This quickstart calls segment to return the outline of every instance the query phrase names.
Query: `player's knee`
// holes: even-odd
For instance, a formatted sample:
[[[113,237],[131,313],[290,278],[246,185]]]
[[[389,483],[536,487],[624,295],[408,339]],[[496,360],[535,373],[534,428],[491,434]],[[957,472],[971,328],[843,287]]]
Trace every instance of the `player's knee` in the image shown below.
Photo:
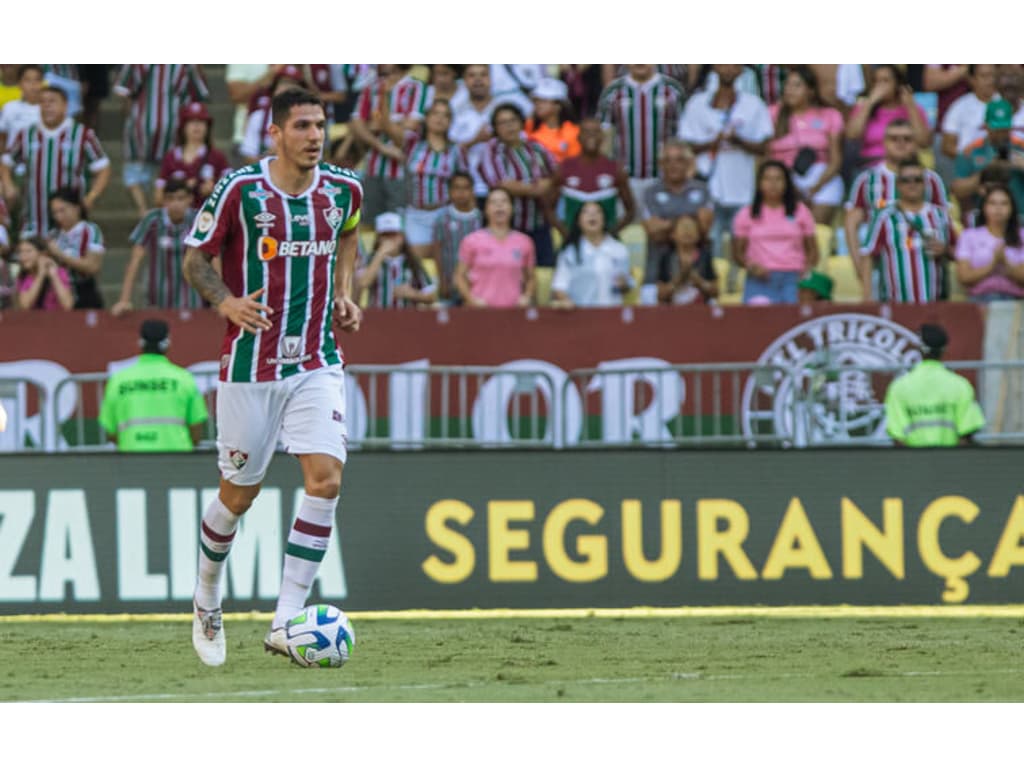
[[[340,474],[336,476],[326,476],[310,478],[306,483],[306,491],[307,495],[319,498],[333,499],[339,495],[341,485]]]
[[[260,485],[242,486],[235,485],[222,480],[219,495],[221,501],[234,515],[242,515],[247,511],[258,494],[260,489]]]

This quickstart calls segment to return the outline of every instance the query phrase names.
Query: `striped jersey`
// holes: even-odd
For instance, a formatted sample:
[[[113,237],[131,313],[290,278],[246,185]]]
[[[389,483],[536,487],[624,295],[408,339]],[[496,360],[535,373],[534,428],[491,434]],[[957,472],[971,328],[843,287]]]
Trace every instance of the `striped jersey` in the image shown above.
[[[396,297],[395,291],[399,286],[408,285],[420,291],[436,292],[436,286],[425,271],[421,268],[419,276],[416,275],[409,262],[409,258],[402,253],[385,259],[381,265],[375,281],[368,288],[368,306],[378,308],[400,308],[415,307],[417,303]],[[372,260],[372,255],[368,258]]]
[[[426,111],[427,88],[424,83],[406,75],[395,84],[387,98],[386,108],[393,122],[399,122],[410,116],[423,117]],[[378,81],[372,85],[365,88],[360,94],[355,113],[362,120],[368,124],[372,121],[375,113],[383,112],[384,106],[384,81]],[[403,177],[403,163],[379,154],[375,149],[370,149],[366,159],[366,177],[398,179]],[[383,131],[378,137],[386,144],[392,142]]]
[[[23,162],[26,166],[22,235],[43,234],[51,229],[48,207],[48,195],[65,185],[84,193],[86,189],[86,170],[95,173],[108,166],[110,162],[93,131],[67,117],[62,123],[53,129],[48,129],[38,123],[20,131],[1,160],[10,167]]]
[[[855,179],[849,193],[845,208],[850,209],[857,208],[864,212],[866,221],[870,221],[874,213],[892,205],[896,198],[896,171],[889,170],[885,163],[881,162],[859,174]],[[925,181],[925,200],[948,211],[948,202],[941,177],[930,169],[924,169]]]
[[[68,230],[54,232],[54,236],[57,246],[62,252],[78,258],[83,258],[90,253],[105,253],[105,246],[101,230],[93,221],[81,220]]]
[[[916,212],[903,211],[898,205],[892,205],[875,214],[862,247],[864,254],[875,257],[875,267],[879,274],[879,301],[899,303],[928,303],[940,298],[941,282],[941,267],[925,250],[926,241],[932,237],[949,246],[955,242],[955,235],[946,209],[926,202],[922,209]]]
[[[355,173],[321,161],[314,170],[312,183],[304,193],[292,196],[277,189],[270,178],[270,157],[236,170],[218,183],[199,214],[186,244],[212,255],[221,255],[224,282],[234,296],[244,296],[264,287],[260,301],[272,307],[271,328],[251,335],[228,321],[222,350],[220,380],[239,382],[275,381],[329,365],[340,365],[343,361],[331,326],[338,238],[358,226],[363,189]]]
[[[591,159],[578,156],[566,159],[559,167],[558,172],[561,179],[560,195],[556,210],[559,219],[570,228],[579,211],[586,202],[597,202],[603,209],[607,226],[612,229],[617,222],[619,193],[616,181],[622,169],[615,161],[603,156]]]
[[[781,100],[788,69],[784,65],[772,64],[758,64],[753,66],[757,76],[760,95],[763,101],[770,106],[776,104]]]
[[[432,241],[439,244],[440,270],[445,279],[446,284],[450,285],[458,262],[458,254],[459,246],[465,237],[483,226],[483,217],[481,211],[475,207],[467,212],[458,211],[453,205],[447,205],[437,216],[433,224]]]
[[[491,189],[506,181],[533,182],[553,175],[555,164],[553,158],[543,146],[530,140],[523,140],[515,148],[505,144],[496,137],[486,142],[479,167],[481,177]],[[541,203],[537,198],[513,197],[513,210],[511,227],[522,232],[530,232],[544,225]]]
[[[129,113],[124,125],[124,156],[127,161],[159,163],[174,144],[181,106],[191,101],[206,101],[210,98],[207,85],[197,65],[191,64],[125,64],[119,72],[113,87],[114,92],[130,99]]]
[[[659,172],[659,154],[661,143],[675,135],[686,97],[684,87],[675,79],[657,73],[645,83],[638,83],[628,76],[613,80],[601,94],[598,111],[601,122],[614,129],[613,156],[624,166],[630,178],[656,178]]]
[[[448,182],[453,173],[457,171],[468,172],[468,162],[465,151],[455,144],[449,143],[443,151],[434,150],[427,140],[420,137],[419,133],[411,131],[406,133],[406,143],[404,149],[406,157],[406,174],[409,179],[411,207],[421,209],[433,209],[448,203]]]
[[[182,269],[186,238],[191,230],[196,216],[196,210],[188,209],[182,221],[176,223],[171,220],[164,207],[149,211],[136,226],[129,237],[131,244],[144,247],[147,256],[148,276],[148,304],[160,308],[198,308],[203,306],[203,300],[184,278]]]

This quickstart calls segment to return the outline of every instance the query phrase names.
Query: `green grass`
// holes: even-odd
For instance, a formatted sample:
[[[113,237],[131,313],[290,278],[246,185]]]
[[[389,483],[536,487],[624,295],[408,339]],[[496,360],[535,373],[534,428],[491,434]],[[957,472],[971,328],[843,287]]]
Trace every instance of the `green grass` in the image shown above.
[[[358,641],[351,661],[341,670],[304,669],[262,651],[265,621],[227,619],[228,660],[224,668],[205,669],[192,652],[188,621],[142,622],[0,622],[0,701],[87,699],[120,701],[485,702],[664,702],[881,701],[1024,701],[1024,623],[1018,618],[778,618],[738,617],[706,618],[371,619],[354,621]]]

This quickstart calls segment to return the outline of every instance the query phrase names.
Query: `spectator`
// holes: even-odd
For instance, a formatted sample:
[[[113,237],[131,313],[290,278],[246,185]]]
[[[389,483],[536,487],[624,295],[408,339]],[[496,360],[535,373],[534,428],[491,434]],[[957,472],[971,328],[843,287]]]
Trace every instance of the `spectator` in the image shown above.
[[[324,104],[328,129],[336,122],[335,113],[336,108],[346,102],[348,85],[343,70],[345,65],[331,64],[308,64],[300,66],[304,73],[304,77],[312,86],[310,90],[316,94]]]
[[[1010,103],[1013,110],[1013,131],[1019,134],[1024,132],[1024,72],[1019,66],[1013,65],[1000,66],[997,76],[997,86],[1000,97]]]
[[[8,204],[12,207],[18,196],[18,188],[14,185],[11,169],[22,162],[26,165],[22,235],[42,235],[50,231],[48,200],[50,194],[63,187],[70,187],[80,192],[86,189],[86,171],[90,174],[88,192],[84,194],[83,205],[91,210],[109,182],[110,161],[92,130],[74,122],[66,116],[66,99],[59,89],[46,86],[40,97],[40,121],[19,132],[0,162],[0,175]]]
[[[175,179],[183,181],[193,195],[192,207],[198,210],[212,191],[215,183],[231,170],[228,160],[213,144],[213,121],[205,106],[199,102],[193,102],[182,108],[174,146],[163,158],[155,184],[154,201],[158,207],[162,204],[163,192],[168,180]]]
[[[253,64],[227,64],[225,74],[225,78],[229,99],[235,106],[232,133],[232,151],[234,159],[240,159],[239,149],[244,137],[250,102],[262,92],[268,89],[277,73],[283,65]]]
[[[456,268],[454,281],[467,307],[525,307],[533,303],[535,287],[534,271],[536,259],[533,241],[528,236],[511,228],[513,209],[512,195],[501,186],[488,191],[484,205],[485,227],[464,237],[459,249],[459,262]]]
[[[547,76],[547,65],[531,64],[491,64],[489,68],[492,93],[495,103],[508,103],[516,105],[525,117],[532,115],[533,107],[530,95],[543,78]]]
[[[763,162],[758,172],[757,187],[753,203],[738,212],[733,225],[734,241],[733,256],[737,264],[747,270],[743,299],[745,304],[796,304],[798,299],[798,286],[801,276],[817,264],[818,256],[814,219],[807,207],[799,200],[795,186],[785,165],[775,159]]]
[[[0,109],[9,102],[21,98],[21,91],[18,85],[18,71],[21,65],[13,64],[0,64]]]
[[[350,121],[350,128],[355,138],[369,147],[363,184],[364,196],[361,211],[365,221],[370,221],[383,212],[404,210],[407,204],[407,181],[404,170],[405,157],[400,145],[393,144],[384,129],[383,120],[385,115],[405,130],[417,130],[422,122],[426,109],[427,90],[425,85],[409,75],[410,65],[380,64],[378,68],[378,81],[362,91],[357,108]]]
[[[968,80],[971,90],[955,100],[946,111],[941,125],[942,137],[941,151],[946,158],[955,159],[970,144],[985,137],[985,122],[986,106],[996,97],[996,64],[970,64],[968,68]]]
[[[696,216],[687,214],[677,217],[673,223],[671,233],[674,262],[668,278],[657,283],[658,301],[674,304],[712,303],[718,296],[718,279],[701,226]]]
[[[100,424],[110,440],[123,452],[190,452],[202,437],[202,427],[208,418],[206,404],[190,372],[170,362],[165,356],[170,344],[168,325],[162,320],[151,319],[143,322],[140,328],[139,346],[142,352],[133,364],[114,373],[107,382],[100,411]]]
[[[20,268],[17,280],[18,305],[19,309],[64,310],[71,310],[74,304],[74,300],[67,271],[50,258],[46,241],[39,237],[33,236],[21,240],[17,245],[16,252]]]
[[[554,256],[546,200],[550,187],[550,178],[554,170],[554,161],[541,145],[523,137],[524,117],[516,105],[505,103],[496,107],[492,115],[492,131],[495,137],[486,144],[480,170],[483,178],[491,188],[505,188],[513,200],[512,228],[526,234],[533,240],[537,266],[554,266]]]
[[[955,237],[948,214],[944,208],[926,201],[924,190],[926,178],[923,165],[914,157],[901,161],[897,173],[897,196],[895,202],[875,215],[861,249],[865,259],[860,262],[863,298],[870,301],[873,279],[868,258],[874,258],[876,264],[878,301],[900,303],[929,303],[938,300],[941,287],[941,260],[951,258]]]
[[[690,147],[677,139],[670,139],[664,145],[661,157],[661,177],[654,186],[647,189],[643,201],[643,226],[647,236],[647,253],[640,299],[641,304],[652,305],[665,298],[658,287],[672,282],[679,276],[678,246],[673,239],[676,220],[682,216],[693,216],[698,223],[697,242],[704,243],[711,228],[714,215],[707,184],[695,176],[695,159]]]
[[[957,276],[961,284],[966,287],[972,300],[982,302],[1024,298],[1024,241],[1015,201],[1007,186],[993,185],[987,189],[982,202],[979,225],[963,231],[956,244]]]
[[[447,99],[435,99],[428,109],[422,125],[418,130],[409,130],[393,123],[387,115],[382,115],[382,125],[396,146],[401,147],[405,158],[405,175],[409,183],[409,204],[405,211],[405,239],[412,254],[420,262],[429,257],[433,234],[433,225],[448,201],[448,182],[454,172],[467,170],[467,161],[464,151],[447,139],[453,113]]]
[[[12,308],[16,304],[17,292],[10,260],[11,253],[8,229],[4,224],[0,224],[0,310]]]
[[[334,122],[338,124],[347,124],[349,121],[363,90],[375,81],[377,76],[375,65],[369,64],[345,64],[340,66],[340,80],[336,87],[343,91],[346,96],[334,105]]]
[[[534,107],[534,115],[526,123],[527,137],[545,147],[558,164],[566,159],[580,154],[579,133],[579,126],[565,117],[564,112],[567,106],[568,88],[562,81],[551,78],[543,78],[531,93]]]
[[[615,237],[636,218],[636,206],[626,173],[622,166],[601,153],[603,134],[600,121],[595,117],[584,117],[580,123],[579,130],[580,154],[569,158],[556,167],[552,176],[550,198],[557,201],[557,215],[552,223],[564,238],[568,236],[568,224],[574,220],[583,202],[596,201],[604,208],[605,218],[611,232]],[[620,204],[624,213],[619,215]]]
[[[286,65],[277,70],[269,88],[253,97],[246,123],[242,141],[239,147],[239,153],[244,164],[252,164],[275,149],[268,129],[272,121],[271,101],[274,96],[291,88],[300,88],[309,89],[309,84],[304,78],[300,69],[294,65]]]
[[[843,197],[843,184],[839,174],[842,164],[842,145],[843,121],[838,109],[824,106],[818,89],[817,78],[807,66],[795,66],[787,74],[781,103],[770,108],[775,127],[775,137],[770,146],[770,156],[784,163],[792,171],[794,183],[810,207],[817,222],[829,224]]]
[[[602,206],[590,200],[581,206],[563,247],[558,256],[557,265],[551,282],[552,306],[562,308],[585,307],[607,307],[621,305],[625,294],[633,287],[628,249],[610,234]]]
[[[987,136],[970,143],[957,158],[955,169],[956,178],[951,188],[961,204],[961,210],[967,211],[973,208],[980,185],[980,174],[983,169],[992,165],[1005,167],[1010,174],[1009,187],[1014,196],[1017,209],[1024,210],[1024,137],[1012,133],[1013,108],[1009,103],[998,98],[987,105],[985,113]]]
[[[846,137],[852,140],[860,140],[859,161],[861,168],[877,163],[885,154],[884,141],[885,129],[893,120],[904,119],[909,121],[913,138],[918,148],[927,148],[931,141],[931,133],[924,110],[918,105],[902,71],[893,64],[884,64],[876,67],[872,75],[871,89],[852,110],[846,124]]]
[[[567,84],[569,101],[576,115],[590,115],[596,113],[603,88],[601,65],[595,64],[569,64],[560,66],[560,78]]]
[[[622,164],[630,180],[634,199],[643,201],[645,190],[657,181],[660,164],[660,144],[665,138],[675,135],[686,98],[685,90],[681,83],[656,71],[654,64],[633,64],[628,66],[628,74],[611,81],[600,96],[599,116],[606,129],[614,132],[612,157]]]
[[[469,103],[470,97],[468,89],[462,79],[463,65],[454,64],[434,64],[429,66],[430,76],[430,83],[427,90],[426,104],[428,108],[437,99],[443,99],[448,102],[453,114],[466,107]]]
[[[974,434],[985,426],[985,418],[975,396],[973,387],[967,379],[947,369],[941,361],[948,339],[947,333],[941,326],[926,324],[920,330],[922,359],[907,373],[895,379],[888,388],[885,399],[886,431],[899,447],[951,447],[970,444]]]
[[[67,97],[68,103],[68,115],[80,121],[83,105],[83,86],[81,80],[81,65],[71,64],[43,64],[44,79],[47,85],[53,86],[61,89]]]
[[[947,112],[953,103],[971,90],[968,78],[968,64],[926,64],[923,73],[923,91],[937,93],[937,107],[936,127],[940,129],[936,131],[933,141],[935,169],[946,183],[951,183],[954,177],[953,158],[947,157],[943,152],[943,134],[941,130]]]
[[[808,66],[814,73],[818,81],[818,90],[823,104],[837,109],[845,121],[860,94],[865,90],[864,64],[813,64]]]
[[[813,270],[798,283],[798,303],[805,306],[821,303],[832,303],[833,279],[826,274]]]
[[[991,164],[982,169],[979,176],[979,187],[977,195],[979,206],[970,210],[963,216],[964,224],[967,228],[982,226],[982,212],[979,204],[993,186],[1000,185],[1008,187],[1011,179],[1011,170],[1007,164]]]
[[[40,118],[40,97],[44,86],[43,71],[39,65],[25,64],[18,67],[17,82],[21,94],[20,98],[7,102],[0,111],[0,150],[6,150],[20,131],[38,123]]]
[[[865,272],[861,269],[863,258],[858,247],[866,234],[866,229],[875,214],[891,205],[895,200],[897,192],[896,175],[900,162],[917,154],[912,129],[908,120],[898,119],[891,122],[885,129],[883,141],[885,153],[883,161],[859,174],[853,182],[847,199],[844,226],[846,241],[853,263],[858,275],[871,273],[870,268]],[[947,202],[941,178],[933,170],[925,169],[925,201],[947,210]],[[865,299],[871,295],[870,286],[862,286],[865,290]]]
[[[355,275],[357,294],[369,290],[368,306],[382,308],[404,308],[417,305],[434,303],[438,290],[424,269],[422,261],[407,249],[400,214],[388,212],[375,217],[375,230],[376,236],[370,259]]]
[[[735,88],[736,80],[744,70],[742,64],[715,64],[714,70],[718,84],[715,90],[706,90],[694,95],[687,104],[679,125],[678,137],[690,144],[697,157],[697,171],[708,180],[711,198],[714,203],[715,217],[712,234],[717,256],[722,257],[724,253],[723,243],[725,235],[731,231],[734,217],[741,208],[751,202],[755,193],[755,164],[758,158],[766,154],[773,127],[767,105],[758,97]],[[734,292],[738,269],[732,265],[727,276],[727,291]]]
[[[472,178],[467,172],[455,171],[448,180],[449,198],[449,205],[443,208],[433,225],[432,248],[433,258],[438,267],[441,300],[459,303],[461,298],[453,286],[454,274],[458,260],[459,249],[464,238],[482,226],[482,214],[474,199]]]
[[[478,199],[481,209],[488,189],[487,184],[480,175],[479,167],[484,155],[486,142],[492,138],[490,119],[496,103],[491,95],[490,65],[482,64],[469,64],[464,68],[463,77],[469,96],[469,101],[460,108],[453,109],[453,121],[449,133],[449,138],[458,143],[466,152],[471,175],[474,181],[474,193]]]
[[[69,271],[75,299],[74,309],[98,309],[104,307],[96,277],[101,269],[105,251],[102,232],[94,222],[88,220],[87,212],[77,191],[71,188],[61,188],[49,196],[50,215],[57,228],[55,236],[48,241],[48,254],[56,263]]]
[[[197,212],[191,207],[193,195],[182,181],[172,179],[165,185],[162,206],[147,213],[129,236],[132,247],[118,302],[111,308],[115,317],[134,308],[132,301],[135,281],[140,267],[145,261],[148,271],[148,283],[147,302],[150,307],[180,309],[197,308],[203,305],[202,299],[183,277],[182,266],[185,250],[185,240],[191,229]]]
[[[122,66],[113,86],[113,92],[129,101],[128,114],[124,124],[123,144],[125,161],[123,172],[124,182],[140,216],[144,216],[148,208],[145,190],[153,185],[161,161],[173,145],[181,107],[189,101],[206,101],[210,97],[207,85],[198,64],[127,64]]]

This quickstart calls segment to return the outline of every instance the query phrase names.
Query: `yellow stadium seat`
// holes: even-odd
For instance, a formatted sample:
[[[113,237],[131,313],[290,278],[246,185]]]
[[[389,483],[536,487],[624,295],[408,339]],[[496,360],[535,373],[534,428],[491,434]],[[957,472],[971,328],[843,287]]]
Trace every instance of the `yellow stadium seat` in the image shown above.
[[[639,302],[640,288],[643,280],[644,272],[643,267],[631,266],[630,272],[635,286],[623,296],[623,304],[626,306],[636,306]]]
[[[833,231],[832,227],[826,224],[819,223],[815,225],[815,231],[819,256],[819,264],[823,264],[833,251]]]
[[[561,233],[554,227],[550,228],[553,250],[556,255],[558,254],[562,247],[563,241]]]
[[[861,301],[861,287],[851,257],[847,255],[833,257],[821,263],[826,267],[821,270],[828,274],[833,280],[833,303],[856,303]]]
[[[633,267],[637,266],[644,267],[646,260],[646,254],[647,242],[646,233],[641,224],[631,224],[622,230],[619,236],[620,241],[627,246],[630,254],[630,262]]]
[[[730,268],[730,260],[725,258],[714,258],[714,266],[718,281],[719,294],[718,299],[719,304],[725,306],[742,304],[742,299],[745,280],[745,270],[740,270],[738,275],[737,284],[737,291],[729,294],[726,290],[728,272]]]
[[[418,64],[412,67],[409,72],[410,76],[425,83],[430,83],[430,71],[428,65]]]
[[[421,260],[424,270],[433,282],[437,284],[439,278],[437,266],[436,262],[431,258],[426,258]]]
[[[545,307],[549,306],[551,297],[551,283],[553,276],[553,267],[536,267],[534,271],[536,284],[535,296],[537,306]]]

